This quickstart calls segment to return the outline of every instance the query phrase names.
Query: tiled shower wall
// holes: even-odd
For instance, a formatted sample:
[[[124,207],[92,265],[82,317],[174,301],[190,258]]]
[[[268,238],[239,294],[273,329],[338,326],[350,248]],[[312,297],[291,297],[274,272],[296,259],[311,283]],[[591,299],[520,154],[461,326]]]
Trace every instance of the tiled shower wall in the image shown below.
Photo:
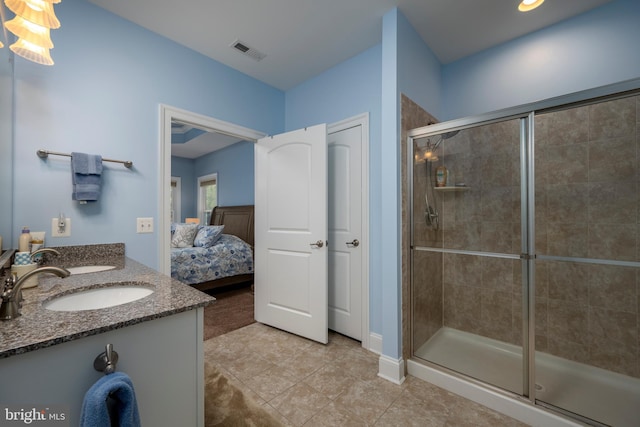
[[[536,239],[537,253],[558,256],[638,262],[640,258],[639,159],[640,131],[640,95],[541,115],[536,117]],[[640,299],[638,269],[632,267],[550,261],[538,261],[536,271],[537,297],[536,341],[538,349],[569,359],[640,378],[640,334],[639,325]]]
[[[640,97],[632,97],[538,115],[535,122],[536,214],[536,254],[640,262],[639,200],[638,147],[640,143]],[[515,254],[521,253],[520,131],[518,119],[466,129],[441,144],[440,160],[432,165],[431,174],[440,163],[446,166],[457,182],[465,182],[467,190],[435,193],[441,221],[440,230],[430,230],[424,221],[426,177],[427,168],[424,162],[414,164],[414,239],[417,246]],[[629,375],[640,376],[639,328],[640,295],[637,268],[551,261],[536,261],[536,345],[538,350]],[[520,261],[498,258],[416,251],[413,266],[414,349],[418,347],[443,325],[519,345],[522,339],[522,274]]]

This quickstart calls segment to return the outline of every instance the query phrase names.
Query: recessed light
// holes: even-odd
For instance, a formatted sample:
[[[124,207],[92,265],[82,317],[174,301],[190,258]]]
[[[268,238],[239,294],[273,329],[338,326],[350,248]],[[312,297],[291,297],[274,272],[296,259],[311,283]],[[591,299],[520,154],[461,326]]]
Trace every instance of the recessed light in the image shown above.
[[[541,5],[544,1],[545,0],[522,0],[518,7],[518,11],[525,12],[530,11],[536,8]]]

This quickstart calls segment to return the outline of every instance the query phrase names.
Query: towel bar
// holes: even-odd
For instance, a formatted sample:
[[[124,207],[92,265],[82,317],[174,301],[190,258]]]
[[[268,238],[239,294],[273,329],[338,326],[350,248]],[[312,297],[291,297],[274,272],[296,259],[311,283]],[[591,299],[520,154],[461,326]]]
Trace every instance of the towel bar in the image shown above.
[[[94,369],[100,372],[104,372],[106,374],[110,374],[116,371],[116,365],[118,361],[118,353],[113,350],[113,344],[107,344],[105,351],[97,356],[94,361]]]
[[[61,156],[72,157],[72,155],[68,153],[63,153],[50,151],[39,149],[36,153],[38,157],[43,158],[47,158],[49,154]],[[133,162],[131,161],[114,160],[112,159],[102,158],[102,160],[107,162],[122,163],[126,168],[130,168],[133,166]]]

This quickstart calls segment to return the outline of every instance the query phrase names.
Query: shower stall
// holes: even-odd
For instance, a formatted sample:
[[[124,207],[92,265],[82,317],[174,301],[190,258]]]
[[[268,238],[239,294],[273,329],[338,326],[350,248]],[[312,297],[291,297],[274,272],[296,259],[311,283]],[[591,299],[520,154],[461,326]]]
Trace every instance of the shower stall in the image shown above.
[[[594,425],[637,426],[640,422],[640,96],[637,80],[632,89],[612,94],[584,93],[516,109],[410,130],[407,142],[410,278],[410,370],[425,367],[501,397],[567,419]],[[436,168],[447,167],[446,183],[436,182]]]

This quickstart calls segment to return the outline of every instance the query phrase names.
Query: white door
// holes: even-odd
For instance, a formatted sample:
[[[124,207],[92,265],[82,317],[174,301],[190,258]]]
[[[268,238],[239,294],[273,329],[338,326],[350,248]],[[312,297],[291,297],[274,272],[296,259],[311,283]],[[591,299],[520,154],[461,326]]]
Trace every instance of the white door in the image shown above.
[[[361,172],[362,126],[355,126],[350,128],[332,133],[328,136],[329,194],[329,283],[329,328],[335,331],[358,340],[362,340],[362,249],[360,245],[362,237],[362,176]]]
[[[312,127],[258,140],[255,149],[255,317],[258,321],[322,343],[328,343],[327,290],[328,253],[326,245],[327,237],[327,137],[326,124]]]

